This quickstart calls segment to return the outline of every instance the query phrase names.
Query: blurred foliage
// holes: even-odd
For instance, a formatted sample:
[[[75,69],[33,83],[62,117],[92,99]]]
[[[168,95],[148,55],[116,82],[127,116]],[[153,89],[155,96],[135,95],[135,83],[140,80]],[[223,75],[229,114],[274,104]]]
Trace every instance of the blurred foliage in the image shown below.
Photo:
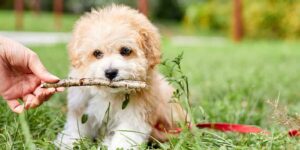
[[[293,39],[300,38],[300,0],[262,0],[258,1],[248,0],[243,0],[243,14],[244,28],[246,37],[251,38],[276,38]],[[231,29],[230,30],[232,19],[232,7],[233,5],[231,0],[207,0],[205,1],[201,1],[187,7],[185,14],[184,20],[184,24],[188,27],[193,29],[197,28],[203,30],[216,31],[225,33],[229,33]]]
[[[99,7],[114,3],[121,4],[119,3],[135,7],[136,5],[137,0],[63,0],[64,5],[63,3],[64,10],[65,12],[78,13],[82,13],[89,10],[94,7]],[[53,5],[54,1],[52,0],[40,0],[40,6],[42,11],[52,11],[53,9]],[[2,9],[10,10],[14,8],[13,6],[14,2],[13,0],[0,0],[0,9],[4,10]],[[25,10],[27,10],[31,9],[31,8],[34,3],[34,1],[32,0],[24,0],[25,6],[24,4]]]
[[[198,1],[203,1],[201,0],[148,0],[149,6],[149,11],[150,17],[153,17],[157,19],[169,20],[173,20],[180,21],[184,15],[184,11],[185,9],[190,3]],[[137,8],[138,2],[138,0],[63,0],[64,4],[63,6],[65,12],[72,13],[80,14],[90,10],[92,8],[102,7],[113,3],[118,4],[124,4],[130,6],[134,8]],[[53,9],[53,0],[40,0],[40,6],[42,11],[52,11]],[[1,0],[0,3],[0,9],[13,9],[13,1],[11,0]],[[35,2],[32,0],[24,0],[25,4],[25,10],[30,10]]]
[[[11,0],[1,0],[0,3],[0,9],[8,8],[12,8],[13,4],[13,1]]]
[[[232,0],[148,0],[149,4],[149,18],[159,20],[159,22],[173,20],[178,21],[183,19],[184,25],[194,33],[199,30],[203,34],[207,33],[230,34],[232,19]],[[244,32],[247,38],[269,38],[276,39],[274,38],[289,39],[300,39],[300,0],[262,0],[258,1],[248,0],[243,0],[243,6]],[[84,12],[88,11],[92,8],[101,7],[114,3],[128,5],[136,9],[138,0],[64,0],[64,11],[70,13],[76,13],[80,14]],[[41,10],[52,11],[53,4],[53,0],[41,0]],[[13,1],[9,0],[1,0],[0,5],[0,9],[13,9]],[[25,0],[26,4],[26,9],[30,9],[30,0]]]
[[[189,6],[186,10],[186,11],[184,19],[184,23],[188,26],[193,27],[198,27],[204,30],[212,30],[223,31],[228,29],[229,28],[230,18],[230,13],[231,9],[230,2],[228,1],[214,0],[210,0],[212,1],[203,1]]]
[[[184,11],[180,4],[178,0],[159,0],[156,8],[154,12],[154,16],[157,18],[162,19],[177,20],[177,21],[181,20],[184,14]]]
[[[180,0],[148,0],[149,6],[149,11],[150,17],[153,17],[157,19],[161,19],[174,20],[180,21],[182,18],[184,14],[184,9],[186,5],[182,5],[188,1]],[[81,12],[89,11],[91,8],[102,7],[106,5],[109,5],[113,3],[118,4],[123,4],[136,8],[138,7],[138,0],[64,0],[65,2],[65,10],[69,12],[78,13],[83,13]],[[194,1],[192,0],[187,0],[190,1]]]
[[[65,2],[66,7],[65,10],[70,12],[77,13],[82,13],[86,11],[88,11],[92,8],[95,8],[100,7],[114,3],[117,4],[124,4],[132,7],[136,7],[136,5],[137,5],[135,0],[64,0]]]

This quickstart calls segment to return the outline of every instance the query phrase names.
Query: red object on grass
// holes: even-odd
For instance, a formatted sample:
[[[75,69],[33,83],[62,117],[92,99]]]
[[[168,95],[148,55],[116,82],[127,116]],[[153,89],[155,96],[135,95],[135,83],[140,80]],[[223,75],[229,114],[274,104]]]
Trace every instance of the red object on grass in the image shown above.
[[[300,134],[299,130],[290,130],[289,132],[289,136],[293,137],[300,136]]]
[[[217,130],[225,132],[226,131],[236,132],[241,133],[268,133],[260,128],[254,126],[238,124],[221,123],[201,123],[196,125],[199,128],[208,128]]]
[[[202,128],[207,128],[216,130],[224,132],[234,132],[246,134],[251,133],[258,133],[269,134],[269,132],[262,129],[258,127],[249,125],[239,124],[221,123],[199,123],[195,126],[201,129]],[[181,128],[176,128],[167,130],[162,126],[159,124],[158,124],[154,127],[163,132],[166,132],[170,134],[178,134],[183,131],[182,130]],[[295,137],[300,136],[300,130],[290,130],[288,133],[290,137]],[[188,124],[189,128],[191,127],[190,123],[189,125]]]

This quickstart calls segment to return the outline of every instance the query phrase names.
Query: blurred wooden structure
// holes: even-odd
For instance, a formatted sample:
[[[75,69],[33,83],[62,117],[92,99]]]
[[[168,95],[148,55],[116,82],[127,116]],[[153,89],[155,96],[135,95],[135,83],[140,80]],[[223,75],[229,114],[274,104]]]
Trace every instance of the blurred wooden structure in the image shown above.
[[[16,30],[22,30],[23,28],[24,6],[24,0],[14,0],[15,19],[15,26]],[[63,0],[53,0],[53,6],[54,16],[55,26],[57,30],[60,30],[62,26],[61,15],[62,17],[63,9]],[[40,10],[40,4],[41,0],[31,0],[31,10],[32,8],[35,14],[39,14]]]
[[[63,11],[63,0],[54,0],[54,6],[53,4],[54,12],[55,24],[56,30],[60,30],[62,26],[61,18]]]
[[[35,15],[39,15],[40,11],[40,6],[41,8],[40,4],[40,0],[31,0],[30,2],[30,6],[33,11]]]
[[[146,16],[148,16],[148,0],[138,0],[138,10]]]
[[[233,9],[232,26],[232,32],[233,40],[237,42],[241,41],[243,37],[243,27],[242,10],[242,0],[233,0]]]
[[[24,0],[14,0],[14,4],[15,14],[16,15],[15,20],[16,20],[15,25],[16,30],[22,30],[23,28],[23,18],[24,4]]]

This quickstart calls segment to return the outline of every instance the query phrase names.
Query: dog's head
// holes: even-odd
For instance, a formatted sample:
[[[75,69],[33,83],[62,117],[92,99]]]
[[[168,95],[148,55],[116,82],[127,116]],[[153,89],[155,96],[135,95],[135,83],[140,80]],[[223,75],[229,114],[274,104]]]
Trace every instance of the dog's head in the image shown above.
[[[160,38],[157,30],[149,21],[146,17],[137,11],[125,6],[118,6],[115,5],[101,9],[94,10],[80,18],[77,22],[74,29],[72,38],[68,46],[72,67],[80,73],[84,77],[90,77],[105,78],[111,80],[133,79],[138,80],[146,80],[149,72],[152,69],[160,62]]]

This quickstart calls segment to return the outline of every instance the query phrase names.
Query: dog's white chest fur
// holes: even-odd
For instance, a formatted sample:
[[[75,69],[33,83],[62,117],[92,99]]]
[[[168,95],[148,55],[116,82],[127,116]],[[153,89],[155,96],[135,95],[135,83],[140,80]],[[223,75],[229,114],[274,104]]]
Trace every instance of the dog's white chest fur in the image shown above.
[[[104,141],[104,145],[108,146],[108,149],[115,149],[119,147],[128,148],[134,148],[134,146],[139,144],[147,140],[150,134],[151,130],[151,126],[146,123],[143,115],[145,110],[142,109],[134,103],[129,101],[129,103],[125,109],[122,109],[122,104],[125,99],[124,94],[105,94],[102,92],[92,88],[70,88],[68,96],[68,108],[69,110],[67,118],[67,122],[64,130],[58,137],[56,141],[60,147],[64,148],[71,147],[75,140],[84,137],[96,138],[99,134],[99,129],[105,125],[106,131]],[[81,118],[83,114],[88,115],[88,120],[84,123],[81,122]]]

